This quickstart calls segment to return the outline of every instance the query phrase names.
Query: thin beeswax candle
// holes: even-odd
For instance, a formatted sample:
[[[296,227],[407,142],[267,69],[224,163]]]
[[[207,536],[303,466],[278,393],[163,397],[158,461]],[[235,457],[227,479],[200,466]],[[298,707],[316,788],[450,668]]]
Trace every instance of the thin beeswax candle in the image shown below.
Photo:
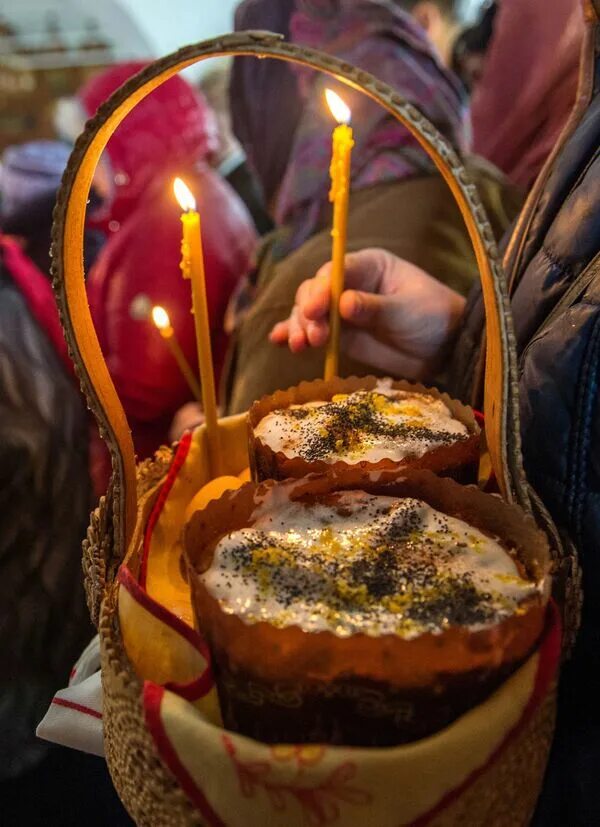
[[[352,129],[349,125],[351,114],[350,110],[338,95],[328,88],[325,93],[327,101],[333,115],[338,122],[338,126],[334,129],[332,138],[331,185],[329,198],[333,205],[331,293],[330,316],[330,330],[325,359],[325,379],[330,379],[338,374],[339,366],[340,317],[339,303],[344,287],[344,262],[346,249],[348,208],[349,204],[351,153],[354,142]]]
[[[183,230],[181,266],[183,277],[191,280],[192,294],[192,303],[195,325],[201,383],[203,405],[208,443],[208,453],[213,477],[219,475],[220,452],[216,397],[214,379],[204,264],[201,235],[201,223],[195,200],[189,189],[180,178],[176,178],[174,184],[175,195],[183,211],[181,218]]]

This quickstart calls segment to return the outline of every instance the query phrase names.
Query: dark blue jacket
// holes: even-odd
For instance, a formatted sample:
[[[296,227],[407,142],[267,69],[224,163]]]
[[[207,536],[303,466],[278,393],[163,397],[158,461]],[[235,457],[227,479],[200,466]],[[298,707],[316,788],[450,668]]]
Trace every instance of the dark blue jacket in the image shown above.
[[[600,0],[588,0],[588,15],[597,14],[583,54],[584,70],[577,108],[555,152],[541,175],[523,211],[505,257],[518,351],[521,426],[525,468],[529,481],[546,506],[564,538],[576,547],[583,573],[584,602],[582,624],[572,658],[562,673],[557,732],[535,824],[571,827],[600,825],[600,270],[600,25]],[[456,352],[454,391],[477,402],[472,391],[483,320],[480,294],[471,296],[465,326]]]

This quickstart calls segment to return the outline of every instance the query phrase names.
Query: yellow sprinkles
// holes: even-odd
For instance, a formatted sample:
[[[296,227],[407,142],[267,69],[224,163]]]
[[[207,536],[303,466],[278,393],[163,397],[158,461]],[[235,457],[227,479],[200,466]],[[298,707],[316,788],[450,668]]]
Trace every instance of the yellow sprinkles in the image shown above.
[[[220,601],[223,610],[241,614],[247,623],[267,620],[280,628],[294,623],[312,632],[328,628],[343,636],[361,631],[367,634],[394,633],[410,637],[426,631],[438,631],[454,625],[482,627],[516,611],[524,599],[536,589],[535,584],[521,577],[512,558],[498,543],[459,520],[438,512],[419,500],[378,497],[354,490],[331,495],[325,503],[291,503],[279,513],[259,516],[251,527],[231,533],[218,543],[212,568],[204,575],[206,585]]]

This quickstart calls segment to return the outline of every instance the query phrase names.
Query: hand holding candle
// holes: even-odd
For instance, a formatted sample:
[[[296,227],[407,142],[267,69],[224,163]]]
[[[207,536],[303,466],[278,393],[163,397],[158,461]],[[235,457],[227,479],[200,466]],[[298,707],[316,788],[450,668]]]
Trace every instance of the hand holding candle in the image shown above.
[[[201,381],[202,397],[207,432],[208,450],[212,476],[219,475],[220,453],[216,398],[214,379],[205,277],[200,218],[194,197],[186,185],[179,177],[174,180],[174,193],[183,211],[181,218],[183,228],[181,269],[184,278],[191,280],[193,310]]]
[[[330,168],[331,184],[329,198],[333,205],[331,292],[330,319],[330,331],[325,360],[325,379],[330,379],[338,374],[339,364],[340,316],[339,311],[339,303],[344,287],[344,261],[346,249],[348,207],[349,201],[351,157],[351,152],[354,145],[352,129],[349,125],[351,114],[350,110],[340,97],[330,89],[326,89],[325,94],[330,109],[338,124],[333,133],[332,159]]]
[[[155,306],[152,310],[151,314],[153,322],[160,333],[166,344],[173,356],[192,393],[196,400],[201,401],[201,392],[200,387],[188,361],[185,356],[177,339],[168,314],[166,310],[160,306]]]

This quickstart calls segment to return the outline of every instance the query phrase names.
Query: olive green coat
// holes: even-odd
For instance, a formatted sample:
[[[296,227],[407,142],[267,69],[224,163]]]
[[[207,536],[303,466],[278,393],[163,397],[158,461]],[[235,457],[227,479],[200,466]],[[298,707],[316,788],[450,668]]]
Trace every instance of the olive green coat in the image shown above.
[[[416,264],[465,296],[479,275],[465,226],[448,187],[438,174],[371,187],[352,194],[348,224],[348,252],[371,247],[381,247]],[[298,355],[269,343],[268,334],[275,323],[287,317],[291,309],[298,286],[330,259],[331,249],[330,227],[326,227],[285,258],[275,262],[272,253],[273,235],[265,239],[259,258],[256,282],[257,297],[233,336],[224,376],[222,395],[227,413],[243,411],[256,399],[279,388],[286,388],[304,380],[322,376],[324,354],[322,349],[310,349]],[[479,159],[469,159],[467,166],[479,189],[497,238],[501,237],[520,208],[520,195],[507,185],[494,168]],[[341,357],[340,375],[362,375],[373,372],[369,366]]]

